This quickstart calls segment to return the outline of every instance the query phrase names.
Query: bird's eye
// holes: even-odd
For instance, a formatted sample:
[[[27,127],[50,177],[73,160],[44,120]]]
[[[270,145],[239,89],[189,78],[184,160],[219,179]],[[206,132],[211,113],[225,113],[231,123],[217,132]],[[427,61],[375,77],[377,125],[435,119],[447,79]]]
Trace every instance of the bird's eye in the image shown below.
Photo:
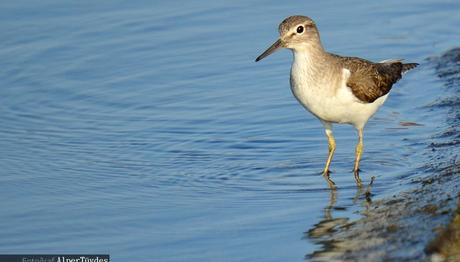
[[[301,34],[302,32],[303,34],[304,28],[303,26],[302,26],[298,26],[297,29],[297,33]]]

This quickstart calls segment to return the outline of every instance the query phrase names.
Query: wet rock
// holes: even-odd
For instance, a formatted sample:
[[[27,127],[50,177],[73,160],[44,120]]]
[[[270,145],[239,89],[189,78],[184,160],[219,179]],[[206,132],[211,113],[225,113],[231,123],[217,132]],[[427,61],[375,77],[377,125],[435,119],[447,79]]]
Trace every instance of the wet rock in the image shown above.
[[[425,185],[423,186],[427,185],[432,184],[434,180],[432,179],[434,178],[431,178],[427,179],[423,181],[422,180],[422,185]]]
[[[432,204],[427,204],[429,205],[426,205],[420,209],[420,211],[426,213],[426,214],[435,215],[437,214],[438,208],[436,205]]]
[[[397,231],[399,227],[397,226],[399,225],[393,224],[389,225],[387,228],[387,232],[388,232],[392,233]]]
[[[457,210],[453,218],[448,226],[441,230],[438,236],[428,244],[425,250],[430,256],[431,260],[436,259],[439,261],[460,261],[460,201],[457,206]]]

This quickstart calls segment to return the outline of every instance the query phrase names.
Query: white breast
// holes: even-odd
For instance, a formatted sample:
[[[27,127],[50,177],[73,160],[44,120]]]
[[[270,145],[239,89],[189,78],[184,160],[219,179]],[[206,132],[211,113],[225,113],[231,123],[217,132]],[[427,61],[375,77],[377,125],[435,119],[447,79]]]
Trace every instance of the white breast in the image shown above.
[[[319,119],[327,122],[351,124],[358,128],[364,127],[369,118],[374,114],[383,103],[387,97],[387,95],[379,98],[372,103],[364,103],[354,96],[351,90],[346,84],[347,80],[350,75],[350,70],[343,68],[341,73],[329,74],[326,72],[322,72],[315,68],[305,56],[300,59],[294,55],[294,59],[291,70],[291,90],[298,101],[309,111]]]

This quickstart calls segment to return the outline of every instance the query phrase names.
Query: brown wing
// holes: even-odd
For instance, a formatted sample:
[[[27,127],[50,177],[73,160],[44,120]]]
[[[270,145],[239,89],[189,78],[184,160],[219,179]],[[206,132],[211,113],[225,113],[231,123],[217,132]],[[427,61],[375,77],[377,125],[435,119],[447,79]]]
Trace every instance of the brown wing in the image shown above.
[[[346,85],[349,86],[355,96],[361,101],[365,103],[371,103],[380,97],[386,95],[391,89],[393,84],[399,80],[404,72],[418,66],[414,63],[408,64],[403,64],[399,61],[391,61],[379,63],[374,63],[370,61],[355,57],[344,57],[333,55],[339,60],[343,67],[349,69],[351,73]]]

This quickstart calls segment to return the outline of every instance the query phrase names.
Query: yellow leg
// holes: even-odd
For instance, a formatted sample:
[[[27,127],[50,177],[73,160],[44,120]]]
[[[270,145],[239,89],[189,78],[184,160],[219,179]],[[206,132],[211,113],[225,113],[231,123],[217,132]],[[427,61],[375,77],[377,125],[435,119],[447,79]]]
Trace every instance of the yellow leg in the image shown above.
[[[336,143],[331,129],[326,129],[326,133],[328,140],[328,156],[325,167],[323,173],[329,174],[330,173],[330,169],[329,168],[336,148]]]
[[[330,170],[329,168],[336,148],[336,144],[332,131],[332,125],[328,123],[324,123],[326,135],[328,139],[328,156],[325,167],[324,166],[323,175],[324,177],[328,183],[330,188],[333,189],[335,188],[335,184],[330,178],[329,173],[330,175]]]
[[[358,186],[361,186],[361,180],[359,176],[359,165],[361,158],[363,150],[363,128],[359,128],[361,129],[358,129],[358,142],[356,146],[355,157],[354,170],[354,174],[356,182]]]

